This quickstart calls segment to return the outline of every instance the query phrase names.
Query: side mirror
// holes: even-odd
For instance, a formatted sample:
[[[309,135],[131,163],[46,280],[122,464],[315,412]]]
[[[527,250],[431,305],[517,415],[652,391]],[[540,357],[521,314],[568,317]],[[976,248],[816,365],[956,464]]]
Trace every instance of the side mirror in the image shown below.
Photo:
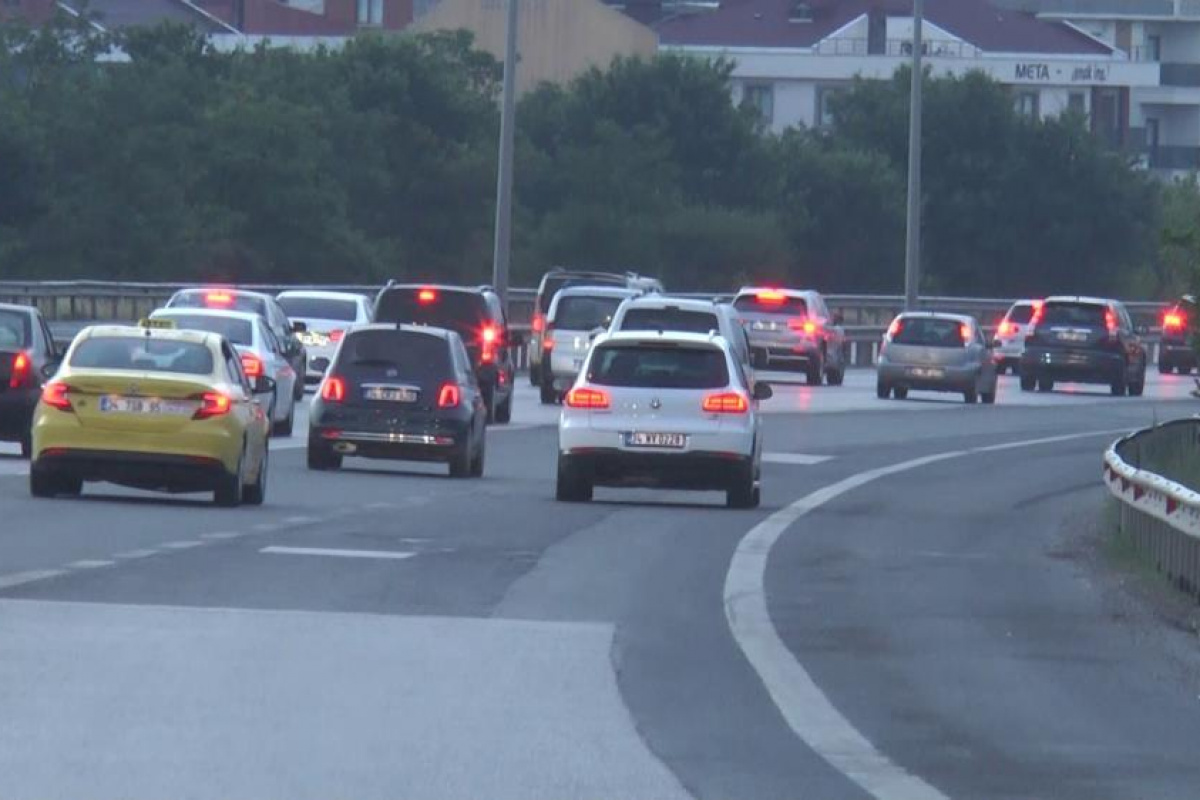
[[[773,390],[771,384],[764,382],[756,382],[753,391],[753,398],[760,401],[769,399],[773,397]]]
[[[264,375],[260,375],[255,378],[252,384],[252,389],[255,394],[260,394],[273,393],[276,388],[276,381],[272,378]]]
[[[302,333],[308,331],[307,324],[303,322],[298,321],[292,323],[292,332],[297,333]]]
[[[832,312],[831,316],[831,320],[832,324],[840,326],[844,324],[844,315],[842,311],[838,310]]]
[[[589,337],[590,340],[595,340],[599,336],[605,333],[607,329],[601,326],[598,326],[590,332]]]

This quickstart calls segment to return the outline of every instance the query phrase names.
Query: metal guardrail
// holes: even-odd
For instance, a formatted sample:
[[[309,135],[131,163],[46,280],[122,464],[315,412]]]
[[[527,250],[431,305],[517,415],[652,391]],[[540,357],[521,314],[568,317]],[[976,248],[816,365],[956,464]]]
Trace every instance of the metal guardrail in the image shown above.
[[[1119,500],[1121,532],[1131,540],[1138,553],[1146,558],[1180,590],[1200,601],[1200,494],[1184,482],[1200,486],[1200,417],[1172,421],[1133,433],[1115,442],[1106,452],[1104,458],[1104,479],[1109,491]]]

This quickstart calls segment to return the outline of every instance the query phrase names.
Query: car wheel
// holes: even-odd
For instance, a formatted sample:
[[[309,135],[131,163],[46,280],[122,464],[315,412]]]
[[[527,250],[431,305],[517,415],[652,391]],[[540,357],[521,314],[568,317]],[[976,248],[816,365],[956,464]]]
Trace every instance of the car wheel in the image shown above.
[[[214,502],[221,507],[230,508],[239,506],[243,500],[244,478],[243,472],[244,468],[244,455],[239,460],[236,473],[222,475],[214,492]]]
[[[760,496],[755,479],[753,464],[748,462],[736,466],[729,488],[726,493],[726,504],[728,508],[743,509],[755,508],[759,505]]]
[[[243,501],[250,505],[262,505],[265,500],[269,475],[270,450],[268,446],[264,444],[263,459],[258,474],[254,483],[245,486],[243,490]]]
[[[486,411],[486,423],[489,424],[495,422],[495,392],[494,387],[485,387],[482,392]]]
[[[486,437],[482,437],[479,443],[474,456],[471,461],[470,472],[470,477],[482,477],[484,473],[486,454]]]
[[[272,424],[272,435],[279,437],[290,437],[294,429],[295,407],[294,401],[288,416],[284,421]]]
[[[965,404],[975,404],[978,400],[978,392],[975,388],[967,391],[963,392],[963,396]]]
[[[582,471],[577,463],[569,457],[560,455],[558,460],[556,490],[556,500],[566,502],[590,502],[593,497],[593,485],[591,481]]]
[[[824,359],[820,359],[816,364],[812,364],[807,367],[805,371],[806,375],[806,385],[821,385],[824,375]]]
[[[846,368],[842,367],[827,372],[826,379],[829,386],[840,386],[844,383],[845,369]]]
[[[891,389],[887,384],[882,381],[877,381],[876,392],[878,399],[888,399],[891,393]]]
[[[984,405],[991,405],[995,403],[996,396],[996,392],[994,389],[989,392],[984,392],[979,395]]]
[[[1143,395],[1145,386],[1145,372],[1143,371],[1136,380],[1128,383],[1127,388],[1128,395],[1134,397],[1139,397]]]
[[[1161,361],[1159,361],[1157,365],[1158,372],[1161,374],[1170,374],[1172,371],[1172,366],[1169,365]],[[1181,367],[1175,367],[1175,371],[1182,371]]]
[[[472,449],[468,440],[462,447],[451,455],[448,462],[449,470],[449,474],[451,478],[466,478],[471,476],[472,468]]]
[[[513,402],[513,392],[510,391],[508,397],[496,407],[495,414],[495,421],[501,424],[506,424],[511,421]]]
[[[1020,389],[1024,392],[1033,392],[1037,385],[1036,377],[1030,375],[1020,374]]]
[[[1050,378],[1038,378],[1037,385],[1038,391],[1043,392],[1052,392],[1055,384],[1054,380]]]
[[[328,446],[310,438],[306,453],[307,466],[309,470],[323,471],[338,470],[342,465],[343,456],[333,451]]]
[[[531,364],[529,368],[529,378],[531,386],[538,387],[541,385],[541,370],[540,365],[535,365]]]
[[[1113,381],[1110,386],[1110,391],[1113,396],[1123,396],[1126,394],[1128,387],[1128,378],[1123,370],[1121,376]]]
[[[905,400],[908,395],[908,389],[904,387],[896,387],[891,391],[894,397],[899,400]]]
[[[20,440],[20,453],[22,458],[29,459],[32,453],[32,442],[30,434],[24,434]]]
[[[554,405],[558,399],[558,394],[552,385],[548,385],[545,383],[540,384],[540,401],[542,405]]]
[[[58,494],[58,476],[50,470],[33,465],[30,470],[29,479],[30,494],[34,497],[41,498],[52,498]]]
[[[293,401],[299,401],[303,400],[305,392],[305,383],[304,379],[306,367],[307,358],[304,358],[296,374],[296,378],[293,385]]]

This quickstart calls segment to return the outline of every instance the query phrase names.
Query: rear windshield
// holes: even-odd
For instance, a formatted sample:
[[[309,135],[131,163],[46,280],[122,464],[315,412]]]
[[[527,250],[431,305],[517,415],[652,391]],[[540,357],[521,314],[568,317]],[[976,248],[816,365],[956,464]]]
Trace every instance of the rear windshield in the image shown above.
[[[24,348],[29,346],[31,336],[30,315],[21,312],[6,310],[0,310],[0,348]]]
[[[263,299],[235,292],[223,291],[190,291],[177,294],[169,303],[167,307],[192,308],[206,308],[241,311],[264,315],[266,311],[266,305]]]
[[[777,295],[767,293],[761,294],[751,294],[740,295],[733,301],[734,308],[741,311],[770,314],[776,313],[792,316],[802,316],[807,314],[807,306],[803,298]]]
[[[688,332],[705,334],[720,329],[718,317],[714,313],[684,310],[677,308],[633,308],[628,310],[622,318],[621,330],[654,330]]]
[[[623,298],[598,297],[594,296],[573,296],[561,298],[558,302],[553,323],[557,329],[589,331],[598,327],[607,329]]]
[[[1059,326],[1101,328],[1105,328],[1107,306],[1091,303],[1063,302],[1045,303],[1040,324],[1048,327]]]
[[[625,286],[627,282],[625,277],[616,275],[608,276],[602,275],[582,276],[562,275],[548,276],[543,279],[541,291],[538,298],[539,309],[544,315],[548,310],[553,300],[558,291],[569,286],[599,285],[604,286]]]
[[[354,381],[368,380],[411,381],[421,382],[429,379],[442,379],[452,376],[451,356],[448,342],[440,336],[397,330],[368,330],[351,333],[344,340],[337,360],[336,371]]]
[[[78,368],[163,372],[194,375],[208,375],[213,372],[214,364],[212,354],[208,346],[199,343],[140,337],[92,337],[81,342],[71,356],[70,366]]]
[[[603,345],[596,350],[592,357],[587,378],[589,382],[604,386],[691,389],[719,388],[728,385],[729,379],[725,356],[722,351],[711,348],[681,347],[657,344],[653,345]]]
[[[232,343],[236,345],[253,346],[253,326],[249,320],[214,316],[182,314],[160,315],[154,318],[163,318],[172,320],[178,329],[196,330],[210,332],[222,335]]]
[[[358,304],[352,300],[304,297],[281,297],[277,300],[289,318],[296,319],[315,319],[354,322],[357,318]]]
[[[1020,304],[1012,307],[1008,314],[1008,320],[1013,323],[1018,324],[1026,324],[1030,322],[1032,318],[1034,307],[1030,304]]]
[[[380,295],[375,311],[376,322],[421,324],[455,330],[467,341],[474,341],[476,332],[487,322],[486,304],[482,295],[467,292],[411,289],[390,289]],[[421,296],[428,298],[422,302]]]
[[[950,319],[915,317],[907,317],[901,319],[900,330],[890,338],[894,344],[960,348],[964,346],[962,332],[963,323]]]

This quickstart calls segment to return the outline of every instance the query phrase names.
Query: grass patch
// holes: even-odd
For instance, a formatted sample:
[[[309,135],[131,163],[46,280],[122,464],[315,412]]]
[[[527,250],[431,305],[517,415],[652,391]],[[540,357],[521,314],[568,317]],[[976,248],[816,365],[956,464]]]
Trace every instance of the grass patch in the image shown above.
[[[1108,564],[1116,570],[1134,575],[1145,580],[1153,580],[1167,587],[1171,586],[1165,575],[1159,572],[1151,560],[1139,551],[1133,538],[1122,531],[1120,524],[1120,501],[1111,497],[1106,499],[1105,505],[1101,515],[1101,553]]]

